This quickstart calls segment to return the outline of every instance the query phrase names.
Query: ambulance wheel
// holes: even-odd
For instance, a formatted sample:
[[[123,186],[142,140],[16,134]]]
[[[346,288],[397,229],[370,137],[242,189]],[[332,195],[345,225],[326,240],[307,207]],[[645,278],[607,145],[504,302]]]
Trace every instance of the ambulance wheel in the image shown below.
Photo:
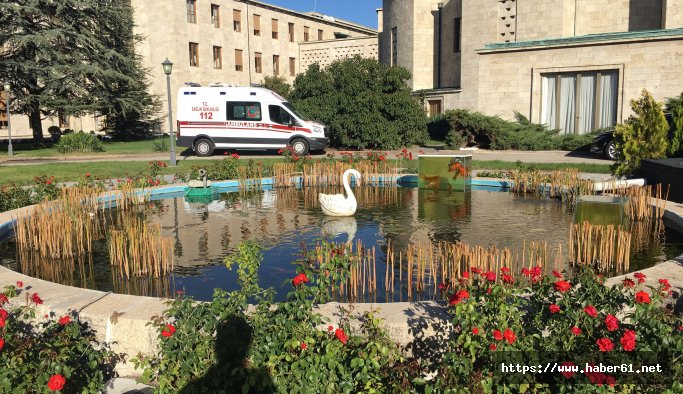
[[[293,150],[293,153],[297,155],[298,156],[305,156],[309,151],[309,146],[308,142],[304,139],[300,138],[295,138],[290,142],[290,146]]]
[[[207,157],[213,155],[214,145],[210,140],[202,138],[196,141],[194,147],[197,156],[202,157]]]

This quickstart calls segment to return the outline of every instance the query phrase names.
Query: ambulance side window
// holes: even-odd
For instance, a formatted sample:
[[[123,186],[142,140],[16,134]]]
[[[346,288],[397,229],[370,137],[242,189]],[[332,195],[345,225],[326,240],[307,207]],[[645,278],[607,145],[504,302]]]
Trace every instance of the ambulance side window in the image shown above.
[[[227,120],[255,121],[261,121],[262,119],[261,106],[259,102],[227,102]]]
[[[297,125],[298,127],[298,122],[291,115],[288,111],[281,107],[277,105],[269,105],[269,115],[271,121],[283,125]]]

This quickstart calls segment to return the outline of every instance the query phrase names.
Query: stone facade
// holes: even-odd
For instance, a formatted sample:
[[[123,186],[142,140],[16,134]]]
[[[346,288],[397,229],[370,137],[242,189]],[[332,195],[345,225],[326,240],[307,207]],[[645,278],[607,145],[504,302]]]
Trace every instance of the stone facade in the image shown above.
[[[151,92],[166,100],[166,79],[160,64],[167,58],[174,63],[171,79],[172,96],[175,102],[175,92],[187,82],[194,82],[206,86],[212,83],[220,83],[238,86],[262,83],[265,76],[279,75],[292,82],[297,74],[306,71],[302,62],[300,45],[317,42],[317,50],[329,52],[331,56],[338,56],[342,46],[347,45],[350,52],[359,52],[356,44],[352,49],[349,41],[339,45],[334,40],[338,38],[369,38],[361,41],[363,47],[362,54],[376,58],[377,33],[374,29],[315,13],[301,13],[257,1],[237,0],[214,0],[210,1],[172,0],[157,1],[141,0],[130,0],[134,10],[135,33],[145,37],[135,50],[142,57],[144,66],[150,70]],[[69,117],[69,128],[86,131],[99,129],[96,120],[89,115],[82,118]],[[13,135],[31,135],[27,116],[16,115],[12,117]],[[59,125],[59,120],[47,120],[42,124],[46,134],[49,126],[54,124]],[[191,66],[191,44],[196,44],[195,64]],[[160,115],[164,122],[167,118],[166,105]],[[0,138],[7,134],[7,129],[0,129]],[[168,130],[165,123],[160,130]],[[234,22],[239,18],[239,28]],[[241,68],[238,57],[241,52]],[[373,50],[372,39],[375,43]]]
[[[563,71],[598,69],[604,65],[619,65],[620,96],[618,105],[619,122],[629,114],[629,100],[638,96],[641,89],[647,88],[660,100],[680,93],[683,71],[679,65],[683,35],[676,30],[683,27],[683,0],[482,0],[474,1],[452,0],[428,0],[418,1],[383,0],[383,31],[380,35],[380,61],[390,64],[391,43],[386,32],[395,27],[399,32],[399,52],[407,55],[398,57],[398,65],[408,68],[412,74],[411,86],[421,97],[443,100],[443,109],[464,108],[510,118],[515,110],[531,114],[533,119],[539,120],[538,98],[530,92],[540,89],[538,85],[532,86],[532,75],[540,69]],[[547,46],[547,40],[575,37],[575,44]],[[638,39],[609,35],[628,32],[644,35]],[[439,3],[441,3],[441,44],[439,52]],[[514,49],[515,44],[534,42],[534,50],[527,46]],[[500,45],[496,50],[484,50],[491,44]],[[659,32],[667,32],[667,39],[658,39]],[[603,40],[594,35],[610,36]],[[441,84],[437,79],[440,67]],[[589,44],[577,45],[589,39]],[[460,35],[456,35],[458,22]]]
[[[349,38],[302,43],[300,43],[300,48],[301,70],[305,72],[311,64],[317,63],[324,67],[328,65],[333,61],[357,55],[367,58],[378,60],[378,40],[377,36],[366,36],[368,37]]]

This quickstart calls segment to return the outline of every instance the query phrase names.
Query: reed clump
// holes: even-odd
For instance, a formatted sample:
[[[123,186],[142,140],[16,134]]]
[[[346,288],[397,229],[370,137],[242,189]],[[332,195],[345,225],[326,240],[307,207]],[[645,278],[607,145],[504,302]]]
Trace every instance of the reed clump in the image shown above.
[[[670,188],[667,184],[666,191],[660,183],[656,185],[634,186],[623,188],[612,187],[610,191],[604,194],[622,197],[626,197],[626,202],[624,206],[626,216],[632,221],[643,221],[652,219],[661,220],[666,210],[666,206]]]
[[[314,161],[301,164],[293,163],[276,163],[273,168],[274,174],[274,183],[276,187],[301,187],[334,186],[343,184],[342,175],[344,171],[350,168],[358,170],[361,174],[361,178],[356,180],[356,185],[376,185],[391,186],[397,184],[400,172],[397,163],[378,162],[365,160],[352,163],[348,163],[337,161]]]
[[[631,233],[627,231],[621,226],[616,227],[612,225],[594,225],[588,222],[572,224],[570,228],[569,257],[570,262],[575,264],[596,266],[599,271],[607,271],[626,272],[629,270],[631,249]]]
[[[173,238],[161,237],[161,226],[157,224],[150,224],[137,216],[124,223],[123,228],[117,229],[112,226],[109,230],[109,252],[110,262],[120,277],[149,277],[158,278],[170,274],[173,270]]]
[[[579,196],[586,195],[595,195],[594,181],[582,179],[578,169],[564,169],[547,173],[536,170],[517,170],[511,171],[511,176],[512,184],[510,188],[511,192],[517,194],[528,194],[542,197],[559,198],[570,208],[574,207]]]
[[[320,187],[298,189],[296,188],[280,188],[276,189],[276,193],[277,197],[276,202],[278,209],[298,209],[302,204],[304,209],[315,209],[319,208],[319,194],[342,194],[345,192],[338,186],[318,186]],[[359,206],[364,208],[400,206],[404,205],[406,196],[396,187],[365,186],[363,187],[354,188],[354,194]]]

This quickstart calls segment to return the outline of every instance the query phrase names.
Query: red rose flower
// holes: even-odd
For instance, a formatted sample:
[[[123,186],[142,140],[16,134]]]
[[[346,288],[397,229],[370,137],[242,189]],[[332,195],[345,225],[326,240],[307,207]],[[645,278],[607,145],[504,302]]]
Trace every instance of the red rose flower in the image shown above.
[[[503,276],[502,274],[502,279],[504,283],[509,284],[513,284],[514,282],[514,280],[512,276],[508,274],[504,274]]]
[[[23,288],[23,282],[21,281],[17,281],[16,284],[17,287],[19,288]]]
[[[548,307],[552,315],[553,314],[560,312],[561,308],[557,305],[556,304],[552,304]]]
[[[335,330],[335,335],[337,339],[345,345],[346,344],[348,339],[344,332],[341,328],[339,328]]]
[[[64,326],[70,323],[71,321],[71,320],[70,316],[66,315],[66,316],[61,317],[58,322],[58,324]]]
[[[668,280],[669,279],[659,279],[658,282],[663,286],[662,291],[667,291],[669,290],[671,286]]]
[[[6,320],[4,318],[0,318],[0,328],[4,328],[6,325]]]
[[[0,319],[6,319],[8,315],[8,312],[4,309],[0,308]]]
[[[307,348],[307,346],[305,342],[301,343],[300,347],[302,350],[306,350]]]
[[[571,287],[571,285],[569,282],[562,280],[560,280],[555,282],[554,286],[556,290],[563,293],[569,291]]]
[[[470,267],[470,271],[475,274],[481,274],[482,272],[482,270],[476,267]]]
[[[614,316],[612,314],[608,314],[605,319],[605,323],[608,331],[616,331],[618,328],[618,319]]]
[[[505,339],[509,344],[513,344],[517,339],[516,335],[514,333],[511,329],[507,328],[504,331],[503,336]]]
[[[650,297],[648,293],[643,291],[641,291],[635,294],[635,301],[638,303],[647,303],[649,304],[651,302]]]
[[[597,318],[597,312],[596,308],[591,305],[589,305],[584,308],[584,312],[588,315],[595,318],[596,316]]]
[[[58,391],[63,389],[66,382],[65,378],[60,374],[56,374],[51,376],[48,382],[48,386],[49,390],[54,391]]]
[[[443,291],[443,290],[447,289],[448,285],[445,283],[440,283],[438,287],[439,289],[439,290]]]
[[[4,343],[5,343],[3,338],[0,338],[0,352],[4,347]]]
[[[636,343],[636,335],[635,331],[629,330],[625,330],[624,334],[623,335],[620,340],[622,347],[625,351],[632,351],[635,349]]]
[[[490,344],[489,348],[491,351],[495,351],[497,348],[498,347],[494,344]]]
[[[304,273],[299,273],[292,281],[292,282],[295,287],[301,285],[302,283],[306,283],[310,281],[309,280]]]
[[[234,153],[230,156],[234,159],[239,159],[240,156],[238,155],[240,154]]]
[[[462,277],[465,279],[469,279],[470,276],[468,271],[464,271],[466,272],[463,272]]]
[[[2,293],[0,293],[0,305],[2,305],[8,302],[8,299],[6,295]]]
[[[487,272],[482,275],[490,282],[494,282],[496,279],[496,275],[494,272],[490,271]]]
[[[644,283],[646,279],[646,276],[643,274],[639,272],[636,272],[634,275],[634,276],[638,281],[638,283]]]
[[[43,303],[43,301],[39,296],[37,293],[33,293],[31,297],[31,300],[37,305],[39,305]]]
[[[575,372],[571,371],[569,367],[575,366],[576,365],[572,362],[570,361],[566,361],[561,364],[561,365],[565,367],[563,372],[560,373],[564,376],[564,377],[568,379],[572,377],[573,377],[574,373]]]
[[[503,267],[500,269],[502,273],[507,274],[509,274],[510,270],[508,267]]]
[[[176,329],[173,325],[169,324],[166,324],[162,331],[162,336],[168,338],[172,336],[176,331]]]
[[[625,288],[632,288],[635,286],[635,282],[631,279],[629,278],[625,278],[622,283]]]
[[[613,342],[608,338],[601,338],[596,341],[596,342],[601,352],[608,352],[613,350],[614,346]]]
[[[553,276],[555,276],[557,278],[562,278],[562,274],[559,272],[555,270],[552,271]]]
[[[88,172],[86,172],[85,176],[88,177],[90,177],[92,175]]]
[[[474,327],[473,329],[472,327],[472,334],[477,335],[479,334],[479,330],[478,327]]]
[[[464,290],[459,290],[457,293],[453,294],[449,297],[449,305],[453,306],[458,304],[462,301],[470,297],[468,291],[463,289]]]
[[[499,341],[503,339],[503,335],[502,332],[496,329],[494,330],[493,331],[493,337],[497,340]]]
[[[334,330],[334,327],[330,325],[329,327],[328,325],[328,331],[330,331],[330,332]]]

